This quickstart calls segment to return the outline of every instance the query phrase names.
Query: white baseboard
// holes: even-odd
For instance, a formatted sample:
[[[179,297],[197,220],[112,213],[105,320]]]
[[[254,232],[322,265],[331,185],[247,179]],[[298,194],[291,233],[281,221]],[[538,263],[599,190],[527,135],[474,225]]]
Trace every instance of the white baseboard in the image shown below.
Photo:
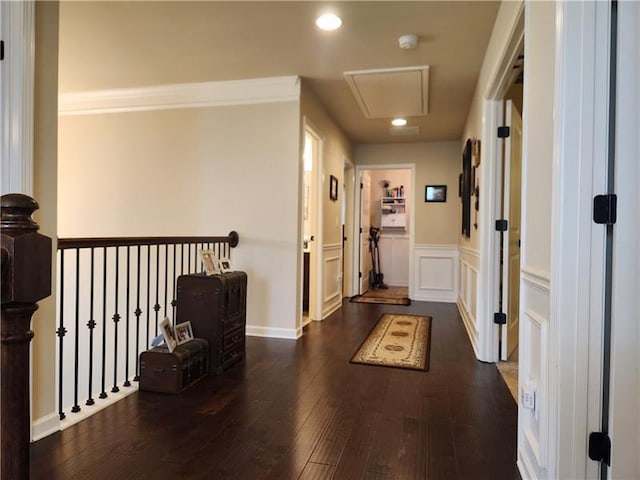
[[[463,302],[458,300],[457,306],[470,340],[476,357],[478,357],[478,333],[475,326],[476,324],[475,320],[467,310]]]
[[[61,430],[59,416],[57,413],[51,413],[32,421],[32,437],[31,441],[34,442]]]
[[[338,295],[337,295],[332,303],[326,305],[323,309],[322,318],[325,319],[340,308],[341,308],[342,304],[342,298]]]
[[[246,328],[246,335],[248,336],[272,338],[287,339],[296,340],[302,336],[302,328],[294,329],[278,328],[247,325]]]

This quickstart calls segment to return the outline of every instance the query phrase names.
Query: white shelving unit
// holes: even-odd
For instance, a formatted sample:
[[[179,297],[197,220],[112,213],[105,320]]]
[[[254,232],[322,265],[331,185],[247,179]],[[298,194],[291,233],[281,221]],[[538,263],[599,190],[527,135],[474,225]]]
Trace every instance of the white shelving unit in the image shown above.
[[[381,229],[400,229],[404,230],[406,227],[406,201],[405,197],[383,197],[381,200]]]

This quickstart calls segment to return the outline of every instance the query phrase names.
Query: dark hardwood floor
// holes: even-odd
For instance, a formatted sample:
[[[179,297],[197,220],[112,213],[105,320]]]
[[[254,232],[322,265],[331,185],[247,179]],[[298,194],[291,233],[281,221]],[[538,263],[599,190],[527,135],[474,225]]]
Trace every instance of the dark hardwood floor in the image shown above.
[[[138,392],[78,424],[31,445],[31,479],[305,479],[520,479],[516,466],[516,405],[494,364],[477,362],[454,304],[415,302],[410,307],[344,303],[344,307],[322,323],[311,323],[299,341],[247,337],[247,361],[216,377],[209,377],[177,396]],[[350,364],[348,360],[384,312],[423,314],[433,316],[430,371],[424,372]]]

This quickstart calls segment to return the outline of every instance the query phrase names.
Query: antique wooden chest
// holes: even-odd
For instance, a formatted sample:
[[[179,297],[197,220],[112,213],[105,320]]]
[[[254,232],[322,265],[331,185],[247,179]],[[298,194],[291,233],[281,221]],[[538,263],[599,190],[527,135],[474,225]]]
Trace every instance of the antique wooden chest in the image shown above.
[[[177,298],[176,319],[178,323],[190,321],[195,336],[207,339],[210,343],[209,359],[210,371],[217,374],[245,358],[246,303],[247,285],[247,275],[243,272],[229,272],[218,275],[193,274],[179,276],[177,283]]]
[[[140,390],[164,393],[179,393],[209,373],[209,343],[206,339],[196,338],[175,347],[174,352],[169,352],[166,345],[157,346],[140,354],[140,381],[139,386]]]

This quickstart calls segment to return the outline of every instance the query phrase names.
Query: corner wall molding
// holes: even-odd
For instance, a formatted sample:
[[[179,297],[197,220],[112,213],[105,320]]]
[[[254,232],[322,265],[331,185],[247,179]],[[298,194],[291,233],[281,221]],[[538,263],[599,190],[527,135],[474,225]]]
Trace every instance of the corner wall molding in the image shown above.
[[[190,83],[80,92],[59,94],[59,115],[67,116],[76,115],[87,115],[173,109],[241,105],[295,101],[300,98],[300,76],[284,76],[242,80]]]

